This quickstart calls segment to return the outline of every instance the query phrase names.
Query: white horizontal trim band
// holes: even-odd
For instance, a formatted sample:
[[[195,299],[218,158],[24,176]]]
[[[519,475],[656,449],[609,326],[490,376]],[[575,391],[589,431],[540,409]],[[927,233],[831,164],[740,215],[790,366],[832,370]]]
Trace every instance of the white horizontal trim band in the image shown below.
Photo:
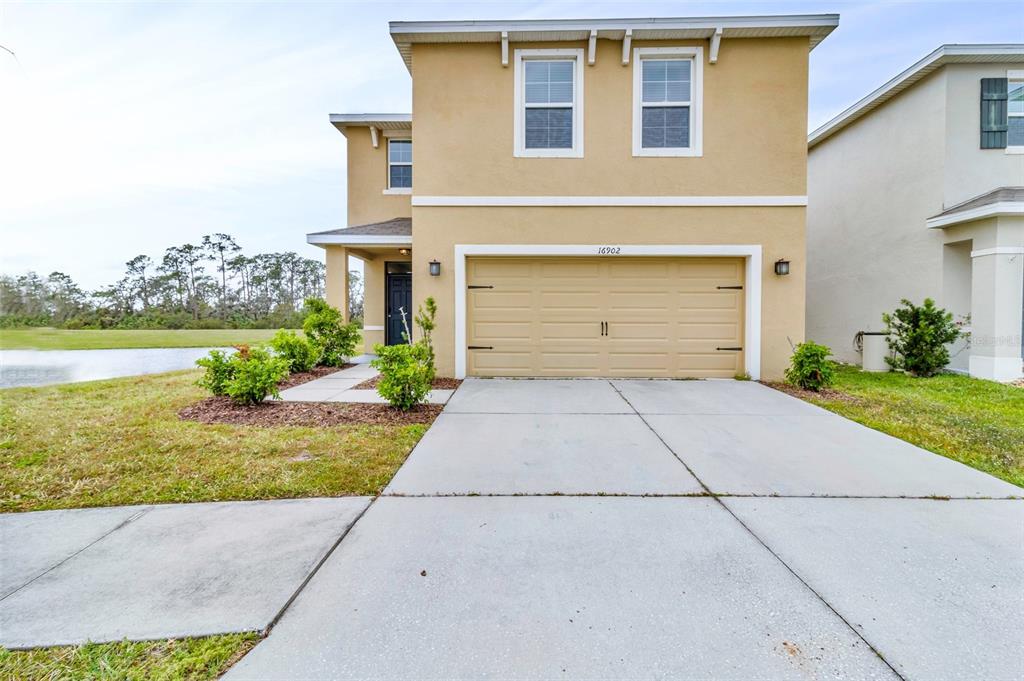
[[[1013,255],[1024,254],[1024,247],[1006,246],[1001,246],[970,251],[972,258],[996,255]]]
[[[943,216],[937,216],[926,220],[926,227],[931,228],[938,228],[988,217],[1020,215],[1024,215],[1024,202],[1014,201],[1003,201],[972,209]]]
[[[413,195],[412,206],[483,206],[516,207],[581,206],[637,206],[668,207],[777,206],[807,206],[807,195],[797,196],[417,196]]]
[[[366,331],[384,331],[385,326],[381,325],[364,325],[363,330]]]
[[[307,243],[312,244],[348,244],[371,245],[388,245],[411,246],[412,237],[401,235],[342,235],[320,234],[311,234],[307,236]]]

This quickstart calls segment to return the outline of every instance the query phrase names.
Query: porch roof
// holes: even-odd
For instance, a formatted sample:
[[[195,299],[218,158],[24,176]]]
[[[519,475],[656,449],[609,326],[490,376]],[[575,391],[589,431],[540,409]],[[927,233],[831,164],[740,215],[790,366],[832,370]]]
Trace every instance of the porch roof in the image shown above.
[[[926,223],[929,228],[939,228],[989,217],[1011,215],[1024,215],[1024,187],[1018,186],[999,187],[948,208],[940,213],[927,219]]]
[[[390,220],[307,234],[307,243],[318,245],[332,245],[381,246],[385,245],[404,246],[411,246],[412,239],[411,218],[398,217]]]

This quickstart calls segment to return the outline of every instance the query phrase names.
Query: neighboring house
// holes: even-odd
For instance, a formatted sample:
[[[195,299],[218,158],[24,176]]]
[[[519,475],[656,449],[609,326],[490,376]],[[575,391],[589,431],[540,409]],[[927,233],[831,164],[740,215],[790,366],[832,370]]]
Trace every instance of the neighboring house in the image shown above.
[[[955,343],[950,368],[988,379],[1011,380],[1022,377],[1022,314],[1024,290],[1024,45],[944,45],[809,135],[807,337],[831,346],[837,358],[857,363],[861,359],[852,342],[858,331],[882,331],[882,313],[896,308],[903,297],[919,303],[929,296],[966,324],[969,319],[970,343]]]
[[[365,260],[365,334],[368,345],[402,340],[401,311],[410,312],[429,295],[439,304],[434,340],[439,375],[494,376],[781,377],[794,344],[804,338],[807,89],[809,52],[839,24],[837,15],[681,19],[394,22],[389,32],[412,76],[413,115],[333,114],[330,121],[348,138],[348,228],[310,234],[307,241],[327,249],[328,299],[344,306],[347,256]]]

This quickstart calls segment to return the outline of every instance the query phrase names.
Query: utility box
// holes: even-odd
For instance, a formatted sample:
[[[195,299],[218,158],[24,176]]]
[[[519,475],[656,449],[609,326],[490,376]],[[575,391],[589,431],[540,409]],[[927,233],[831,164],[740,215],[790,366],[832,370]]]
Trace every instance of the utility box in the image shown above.
[[[862,370],[869,372],[886,372],[891,370],[885,359],[889,354],[886,332],[867,332],[862,332]]]

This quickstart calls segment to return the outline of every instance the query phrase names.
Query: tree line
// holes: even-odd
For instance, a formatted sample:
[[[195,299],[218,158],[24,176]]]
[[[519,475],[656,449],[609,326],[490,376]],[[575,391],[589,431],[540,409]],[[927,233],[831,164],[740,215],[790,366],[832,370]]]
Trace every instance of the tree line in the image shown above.
[[[301,325],[303,300],[324,297],[325,264],[292,252],[245,255],[232,235],[218,233],[204,236],[200,243],[167,247],[159,261],[141,254],[126,262],[124,275],[116,282],[95,291],[86,291],[64,272],[54,272],[44,277],[32,271],[19,276],[0,275],[0,326],[56,326],[66,328],[295,328]],[[357,271],[349,275],[353,317],[362,317],[362,286]]]

